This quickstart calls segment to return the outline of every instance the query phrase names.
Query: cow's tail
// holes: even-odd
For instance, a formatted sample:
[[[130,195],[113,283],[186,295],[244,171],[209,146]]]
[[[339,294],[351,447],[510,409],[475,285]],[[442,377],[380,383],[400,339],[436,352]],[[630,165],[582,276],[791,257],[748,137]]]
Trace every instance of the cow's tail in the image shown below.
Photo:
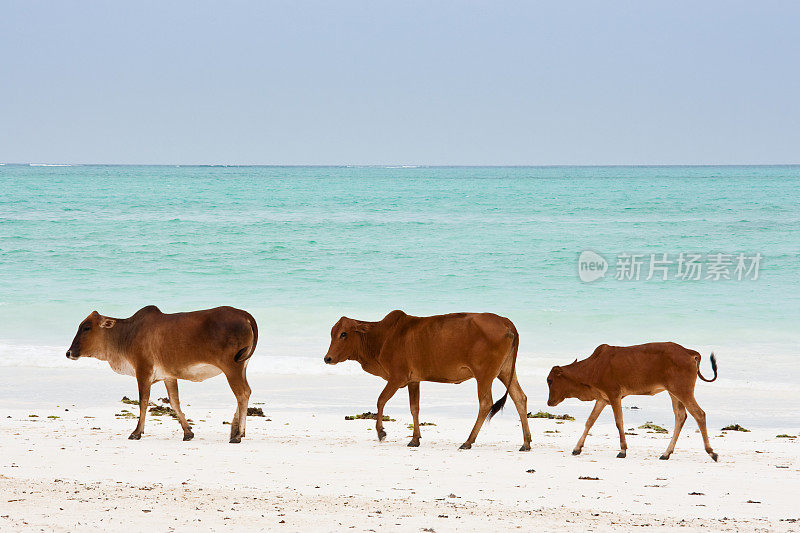
[[[702,380],[706,382],[714,382],[717,378],[717,364],[715,355],[712,351],[710,358],[712,368],[714,375],[712,379],[706,379],[700,372],[700,360],[699,356],[696,360],[697,364],[697,371],[698,377]]]
[[[515,328],[511,327],[508,332],[507,335],[513,336],[512,344],[509,353],[512,358],[512,363],[510,376],[509,380],[513,380],[515,375],[515,367],[519,343],[519,336]],[[486,422],[490,421],[496,414],[502,410],[506,402],[508,395],[508,387],[506,392],[498,401],[494,403],[487,417]]]
[[[255,319],[248,313],[244,313],[252,331],[253,337],[252,344],[241,349],[234,355],[234,361],[238,363],[248,360],[253,354],[255,350],[258,338],[258,328]]]

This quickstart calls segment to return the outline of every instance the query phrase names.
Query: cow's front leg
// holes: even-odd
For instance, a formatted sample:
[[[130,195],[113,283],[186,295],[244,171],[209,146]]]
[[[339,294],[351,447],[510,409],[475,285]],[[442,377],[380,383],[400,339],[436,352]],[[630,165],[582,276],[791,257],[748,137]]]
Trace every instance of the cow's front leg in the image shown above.
[[[385,404],[387,403],[400,387],[395,383],[389,381],[379,396],[377,403],[376,430],[378,438],[381,442],[386,437],[386,433],[383,428],[383,413]]]
[[[572,453],[574,455],[579,455],[582,451],[587,435],[598,417],[607,404],[604,400],[598,398],[592,411],[589,416],[585,425],[585,429],[574,449]]]
[[[146,415],[149,404],[149,399],[152,382],[152,370],[137,369],[136,374],[139,396],[139,410],[140,410],[138,422],[136,427],[129,437],[130,440],[139,440],[143,433]]]
[[[410,408],[413,420],[413,435],[411,440],[408,444],[409,447],[418,447],[420,444],[421,434],[419,422],[420,382],[414,382],[408,384]]]
[[[623,419],[621,400],[617,398],[611,401],[611,405],[614,413],[615,421],[620,437],[620,451],[617,456],[619,458],[625,458],[627,449]]]

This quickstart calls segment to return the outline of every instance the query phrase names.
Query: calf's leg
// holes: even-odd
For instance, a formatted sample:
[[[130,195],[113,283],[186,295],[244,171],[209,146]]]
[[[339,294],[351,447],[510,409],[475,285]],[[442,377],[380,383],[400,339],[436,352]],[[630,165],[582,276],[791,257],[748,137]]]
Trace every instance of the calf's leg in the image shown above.
[[[660,457],[661,460],[668,460],[673,452],[678,438],[684,424],[687,418],[686,410],[683,404],[680,400],[670,393],[675,417],[675,424],[672,438],[665,452]]]
[[[376,430],[379,441],[383,441],[386,436],[383,426],[383,413],[385,404],[387,403],[400,387],[398,384],[389,381],[379,396],[377,404]]]
[[[167,379],[165,383],[166,388],[170,405],[176,413],[179,422],[184,432],[183,440],[188,441],[192,439],[194,435],[188,422],[180,406],[178,390],[178,384],[176,379]]]
[[[241,438],[245,438],[245,433],[247,417],[247,413],[249,405],[249,398],[251,394],[251,389],[244,373],[244,369],[242,370],[243,392],[243,399],[237,398],[239,416],[240,426],[240,434]]]
[[[411,440],[408,444],[409,447],[418,447],[420,444],[421,434],[419,422],[420,382],[413,382],[408,384],[410,408],[413,420],[413,435]]]
[[[459,449],[471,449],[472,444],[474,443],[481,428],[493,405],[491,387],[493,378],[488,379],[478,380],[477,384],[479,404],[479,410],[476,422],[466,442],[461,445]]]
[[[130,440],[139,440],[143,433],[147,411],[149,404],[149,399],[152,382],[152,372],[148,371],[142,371],[137,369],[136,374],[139,396],[139,418],[136,427],[129,437]]]
[[[618,398],[611,401],[611,405],[614,413],[615,421],[620,437],[620,451],[617,456],[619,458],[625,458],[627,449],[623,419],[621,400]]]
[[[572,453],[574,455],[579,455],[582,451],[586,437],[598,417],[602,411],[608,404],[607,402],[601,399],[597,399],[595,405],[586,422],[584,431]]]
[[[710,444],[706,424],[706,416],[704,411],[699,406],[693,396],[687,398],[683,398],[682,401],[686,408],[696,421],[703,438],[705,450],[715,462],[718,460],[718,454],[714,452]]]
[[[247,383],[241,368],[235,368],[224,371],[227,379],[237,401],[237,408],[231,421],[230,443],[240,443],[241,439],[244,435],[244,429],[243,418],[246,417],[249,398],[251,390]]]

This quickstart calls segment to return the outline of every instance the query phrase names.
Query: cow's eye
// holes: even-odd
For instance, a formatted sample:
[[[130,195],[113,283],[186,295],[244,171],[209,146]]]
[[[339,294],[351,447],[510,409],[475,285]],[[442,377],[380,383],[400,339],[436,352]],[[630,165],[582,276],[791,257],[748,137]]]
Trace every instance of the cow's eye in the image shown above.
[[[340,335],[341,340],[342,339],[345,339],[347,337],[347,333],[346,332],[342,332]]]
[[[87,324],[82,327],[82,331],[89,331],[91,329],[91,325],[89,324]]]
[[[551,385],[553,381],[550,377],[549,379],[547,379],[548,386],[549,385]]]

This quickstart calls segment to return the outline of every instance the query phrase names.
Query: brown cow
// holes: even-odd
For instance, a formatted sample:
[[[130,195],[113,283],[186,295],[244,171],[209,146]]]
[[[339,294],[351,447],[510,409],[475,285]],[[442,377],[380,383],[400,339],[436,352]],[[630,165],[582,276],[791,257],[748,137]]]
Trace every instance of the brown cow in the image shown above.
[[[484,421],[489,419],[502,408],[509,393],[517,408],[522,422],[524,441],[521,451],[529,451],[531,438],[526,413],[526,397],[518,383],[515,368],[519,339],[515,326],[510,320],[490,313],[458,313],[425,317],[410,316],[396,309],[377,322],[368,322],[343,317],[332,327],[331,344],[324,360],[327,364],[336,364],[346,360],[357,360],[366,372],[384,378],[388,383],[378,398],[376,429],[380,441],[386,436],[383,426],[383,412],[385,404],[399,388],[408,387],[411,412],[414,424],[413,436],[408,446],[417,447],[421,438],[419,416],[420,382],[460,383],[474,377],[477,382],[479,409],[477,420],[466,442],[460,448],[470,450]],[[507,391],[497,403],[492,404],[492,383],[497,377],[505,384]]]
[[[239,443],[244,436],[248,402],[251,390],[246,379],[246,366],[255,349],[257,338],[257,327],[254,318],[245,311],[229,307],[182,313],[164,314],[155,305],[142,308],[128,319],[117,319],[104,316],[95,311],[82,322],[66,356],[74,361],[82,357],[91,357],[108,362],[114,372],[137,377],[140,413],[137,426],[128,439],[139,440],[143,432],[152,384],[164,380],[170,404],[175,411],[184,433],[183,440],[191,440],[194,435],[180,407],[177,379],[200,381],[224,373],[237,400],[237,408],[231,424],[230,443]]]
[[[609,403],[612,407],[620,438],[620,451],[617,457],[625,458],[627,447],[623,423],[621,399],[629,395],[653,395],[666,390],[670,394],[675,417],[675,426],[672,438],[666,450],[659,459],[667,460],[673,452],[678,436],[687,417],[686,410],[695,418],[702,435],[706,452],[717,462],[718,456],[711,447],[707,433],[705,412],[698,405],[694,397],[694,390],[697,377],[709,383],[717,379],[717,364],[713,352],[710,358],[714,376],[711,380],[702,376],[699,369],[701,354],[671,342],[661,342],[624,347],[600,345],[589,358],[563,367],[557,366],[553,367],[547,379],[549,390],[548,406],[555,406],[566,398],[577,398],[583,401],[596,401],[595,405],[586,423],[585,430],[572,453],[576,455],[580,454],[588,432],[601,412]]]

